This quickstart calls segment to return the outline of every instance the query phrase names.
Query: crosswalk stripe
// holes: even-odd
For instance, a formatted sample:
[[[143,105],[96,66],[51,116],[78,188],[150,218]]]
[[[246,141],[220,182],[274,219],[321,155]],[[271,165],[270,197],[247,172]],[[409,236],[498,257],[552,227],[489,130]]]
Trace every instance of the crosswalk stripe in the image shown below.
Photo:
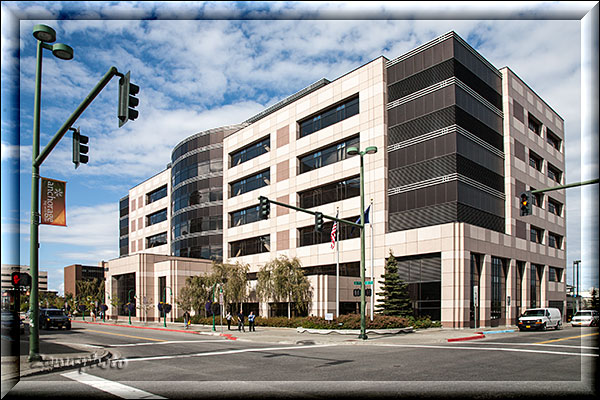
[[[65,377],[114,395],[126,399],[165,399],[165,397],[160,396],[129,386],[81,372],[75,371],[67,373],[61,375]]]

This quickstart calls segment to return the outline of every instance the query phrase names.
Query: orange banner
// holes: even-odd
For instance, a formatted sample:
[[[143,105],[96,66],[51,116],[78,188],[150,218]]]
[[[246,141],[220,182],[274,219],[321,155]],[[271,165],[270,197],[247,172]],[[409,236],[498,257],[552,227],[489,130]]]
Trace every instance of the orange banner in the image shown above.
[[[66,188],[66,182],[41,177],[41,224],[55,225],[62,226],[66,226],[66,204],[65,200]]]

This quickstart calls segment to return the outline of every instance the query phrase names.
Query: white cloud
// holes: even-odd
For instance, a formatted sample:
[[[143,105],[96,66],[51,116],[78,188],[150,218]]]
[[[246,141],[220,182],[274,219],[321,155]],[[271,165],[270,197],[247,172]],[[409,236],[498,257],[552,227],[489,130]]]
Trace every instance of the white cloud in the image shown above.
[[[19,158],[19,154],[20,148],[19,146],[6,144],[5,143],[1,143],[1,158],[2,162],[11,160],[15,160]]]

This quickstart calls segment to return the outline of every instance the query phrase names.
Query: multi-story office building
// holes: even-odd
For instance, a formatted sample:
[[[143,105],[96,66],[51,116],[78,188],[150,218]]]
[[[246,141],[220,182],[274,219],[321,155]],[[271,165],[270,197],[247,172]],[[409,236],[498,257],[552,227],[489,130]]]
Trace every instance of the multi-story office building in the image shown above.
[[[392,61],[381,56],[333,81],[321,80],[223,134],[222,165],[222,259],[250,264],[250,282],[265,263],[282,254],[300,259],[314,290],[309,314],[322,315],[336,310],[336,254],[330,245],[331,220],[321,234],[314,231],[314,216],[273,205],[269,220],[259,218],[258,196],[353,221],[360,215],[359,187],[360,157],[347,155],[347,148],[375,146],[379,151],[364,156],[364,188],[373,228],[367,229],[367,276],[374,275],[374,294],[380,290],[380,278],[390,251],[397,258],[402,279],[408,283],[416,315],[429,315],[449,327],[492,326],[512,323],[524,307],[549,306],[565,309],[565,196],[563,190],[536,197],[533,216],[519,216],[519,194],[526,190],[556,186],[564,181],[564,120],[508,67],[497,69],[452,31]],[[354,283],[360,275],[360,242],[358,230],[340,225],[340,313],[358,311],[358,298],[353,296]],[[211,245],[193,253],[188,245],[174,247],[174,237],[190,240],[182,234],[192,217],[171,220],[172,255],[200,257],[213,254]],[[276,315],[281,309],[281,304],[260,304],[252,291],[249,300],[264,315]],[[221,232],[209,219],[194,235]],[[172,201],[173,214],[192,204],[185,197],[181,206]],[[190,150],[173,151],[172,166]],[[172,171],[172,187],[187,184]],[[194,170],[206,159],[194,159],[188,168]]]
[[[103,266],[91,266],[78,264],[74,264],[64,268],[64,291],[65,295],[69,293],[76,297],[80,295],[78,289],[77,282],[84,281],[91,281],[95,279],[99,282],[104,282],[105,270]]]

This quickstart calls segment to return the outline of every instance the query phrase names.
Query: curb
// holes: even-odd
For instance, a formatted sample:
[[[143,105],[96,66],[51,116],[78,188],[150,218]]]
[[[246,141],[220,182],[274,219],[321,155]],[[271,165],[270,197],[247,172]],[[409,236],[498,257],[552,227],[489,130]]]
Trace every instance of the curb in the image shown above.
[[[32,376],[64,370],[68,370],[76,368],[88,367],[107,362],[112,357],[111,353],[104,349],[96,353],[86,353],[74,358],[59,358],[47,355],[42,355],[42,361],[30,363],[33,367],[20,370],[20,376],[23,377]]]
[[[469,340],[473,340],[485,338],[485,335],[481,333],[480,334],[473,336],[459,338],[455,338],[447,339],[448,342],[465,341]]]
[[[88,324],[110,326],[140,329],[154,330],[163,331],[183,333],[202,335],[218,336],[223,337],[229,340],[237,340],[237,337],[235,337],[230,334],[225,334],[209,332],[203,332],[190,330],[180,329],[176,329],[153,327],[146,326],[128,325],[99,322],[77,321],[71,321],[73,322],[83,324]]]
[[[355,335],[360,334],[360,330],[352,329],[343,330],[327,329],[314,329],[298,327],[296,330],[297,333],[302,333],[306,332],[312,334],[325,334],[336,333],[342,335]],[[366,330],[365,333],[378,334],[389,334],[410,333],[414,332],[413,327],[406,327],[408,328],[388,329]]]

